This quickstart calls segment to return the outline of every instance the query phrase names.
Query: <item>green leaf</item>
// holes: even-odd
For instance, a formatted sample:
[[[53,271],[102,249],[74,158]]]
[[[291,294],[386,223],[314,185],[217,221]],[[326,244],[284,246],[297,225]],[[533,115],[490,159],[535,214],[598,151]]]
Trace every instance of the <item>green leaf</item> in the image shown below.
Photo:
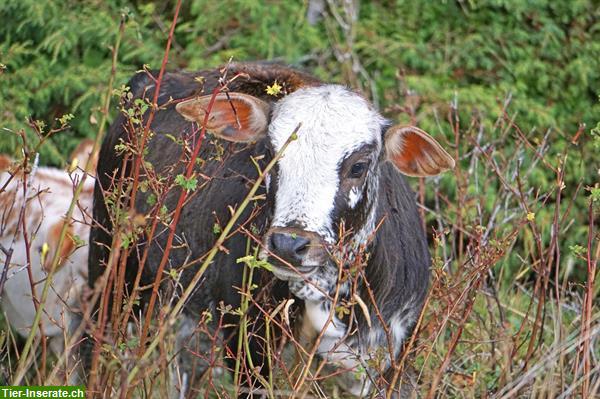
[[[184,189],[188,191],[193,191],[196,189],[197,185],[197,178],[194,176],[189,177],[191,178],[186,178],[184,175],[180,174],[178,175],[177,175],[175,179],[175,183],[180,186]]]

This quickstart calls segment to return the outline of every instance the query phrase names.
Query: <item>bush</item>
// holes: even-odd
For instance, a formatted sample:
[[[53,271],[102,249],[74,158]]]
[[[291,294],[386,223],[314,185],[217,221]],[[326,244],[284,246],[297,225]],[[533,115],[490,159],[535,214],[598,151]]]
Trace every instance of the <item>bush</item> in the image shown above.
[[[540,391],[550,396],[579,388],[582,378],[579,337],[584,335],[586,322],[598,326],[598,315],[585,310],[598,303],[599,284],[592,285],[595,274],[588,269],[588,238],[597,254],[598,236],[589,224],[597,219],[600,131],[600,10],[595,1],[507,0],[424,2],[400,1],[328,2],[327,15],[314,27],[305,20],[306,2],[212,1],[190,0],[183,4],[167,68],[199,69],[235,61],[264,59],[280,61],[309,70],[324,79],[352,85],[374,101],[391,119],[415,123],[432,133],[458,159],[455,173],[424,182],[415,181],[433,248],[434,272],[430,301],[416,341],[409,347],[419,369],[424,392],[446,396],[486,396],[489,392],[530,395]],[[26,132],[30,146],[40,141],[39,130],[61,129],[40,147],[41,163],[60,165],[82,137],[95,137],[102,117],[101,104],[111,72],[111,57],[122,17],[125,22],[116,71],[117,89],[139,68],[160,68],[175,1],[66,1],[6,0],[0,4],[1,108],[0,152],[18,155],[22,142],[17,132]],[[129,362],[138,350],[133,348],[105,347],[106,360],[120,355]],[[113,105],[110,118],[119,111]],[[71,128],[61,131],[67,121]]]

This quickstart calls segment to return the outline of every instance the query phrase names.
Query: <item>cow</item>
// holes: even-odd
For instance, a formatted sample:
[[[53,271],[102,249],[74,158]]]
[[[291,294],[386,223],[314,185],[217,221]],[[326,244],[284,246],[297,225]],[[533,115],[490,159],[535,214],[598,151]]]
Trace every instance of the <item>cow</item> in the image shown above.
[[[336,378],[343,389],[361,398],[376,390],[384,393],[387,387],[380,383],[394,374],[389,365],[400,355],[403,342],[411,334],[424,302],[428,288],[430,257],[414,194],[403,175],[424,177],[436,175],[455,166],[453,158],[430,136],[418,127],[393,125],[373,108],[363,96],[343,86],[325,83],[307,74],[282,65],[257,63],[233,63],[222,69],[165,73],[158,95],[159,109],[152,120],[152,135],[144,152],[144,160],[157,176],[172,176],[183,171],[184,146],[200,145],[199,187],[186,202],[175,232],[182,244],[171,250],[167,267],[176,269],[204,256],[215,243],[214,225],[229,220],[231,208],[240,204],[259,175],[258,169],[276,157],[275,165],[266,176],[263,189],[264,201],[256,201],[244,211],[233,231],[250,230],[250,222],[260,243],[259,259],[267,260],[271,265],[273,281],[257,280],[278,301],[290,294],[300,307],[302,331],[318,339],[317,355],[345,372]],[[238,309],[244,269],[235,261],[247,255],[247,235],[240,233],[231,235],[210,265],[183,311],[177,330],[177,364],[179,372],[178,388],[185,392],[196,386],[191,376],[199,377],[209,366],[197,353],[208,352],[211,342],[197,338],[198,323],[207,310],[214,314],[225,305]],[[95,195],[94,218],[100,228],[92,227],[89,272],[91,287],[100,277],[108,260],[113,226],[104,198],[107,188],[115,186],[114,176],[131,176],[132,164],[115,147],[133,138],[124,112],[112,125],[101,149]],[[139,265],[140,249],[134,250],[127,263],[130,284],[140,266],[144,281],[153,282],[168,234],[164,230],[139,246],[148,250],[146,265]],[[153,98],[157,77],[142,71],[129,82],[132,98]],[[226,314],[224,341],[236,351],[238,315]],[[135,213],[150,214],[149,193],[139,192],[135,202]],[[269,369],[262,359],[260,344],[253,340],[249,345],[263,374]],[[181,271],[180,287],[187,287],[198,268],[198,263]],[[361,258],[363,272],[356,279],[340,278]],[[206,130],[213,135],[198,144],[195,134],[207,119]],[[176,188],[164,202],[169,212],[174,210],[179,192]],[[334,308],[344,301],[353,309],[348,317],[337,313]],[[231,78],[219,94],[210,94],[224,83],[223,73]],[[381,368],[371,366],[385,347]],[[259,327],[254,334],[265,334]]]
[[[21,336],[27,337],[35,318],[37,304],[41,297],[43,285],[52,266],[54,256],[58,251],[58,261],[41,318],[43,330],[37,332],[38,336],[42,333],[48,338],[50,348],[59,358],[72,351],[66,345],[77,329],[80,319],[79,313],[81,292],[87,280],[88,247],[87,242],[89,236],[93,198],[94,180],[90,175],[86,178],[71,219],[67,221],[65,216],[73,199],[75,187],[83,177],[85,164],[92,154],[93,140],[83,140],[71,154],[71,171],[51,167],[36,167],[24,177],[21,167],[6,156],[0,155],[0,242],[5,249],[12,249],[11,263],[6,264],[7,253],[0,253],[0,264],[8,268],[0,273],[5,276],[0,298],[0,303],[9,325]],[[61,232],[66,223],[66,234],[59,246]],[[89,169],[96,169],[94,158]],[[75,369],[68,365],[67,375]],[[70,382],[76,381],[67,376]],[[35,300],[31,290],[35,291]]]

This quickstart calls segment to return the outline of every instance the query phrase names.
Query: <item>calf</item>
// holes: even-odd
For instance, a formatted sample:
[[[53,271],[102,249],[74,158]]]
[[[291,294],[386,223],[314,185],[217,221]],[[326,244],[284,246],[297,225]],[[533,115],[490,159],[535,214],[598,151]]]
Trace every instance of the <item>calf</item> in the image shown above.
[[[52,167],[37,167],[24,178],[22,171],[11,172],[12,160],[0,155],[0,242],[5,249],[12,248],[13,252],[7,270],[2,270],[5,279],[0,296],[0,302],[9,324],[22,336],[27,336],[33,323],[45,280],[50,270],[55,253],[59,252],[59,262],[46,300],[42,318],[43,332],[49,339],[50,346],[57,356],[64,356],[65,338],[75,331],[78,318],[77,313],[81,289],[87,278],[88,237],[93,196],[94,178],[87,178],[71,220],[66,221],[65,216],[73,198],[75,187],[85,173],[81,168],[70,172]],[[86,140],[80,144],[72,155],[80,166],[84,168],[94,143]],[[66,235],[60,247],[58,243],[61,231],[67,223]],[[6,264],[6,254],[0,252],[0,263],[3,268]]]
[[[401,174],[430,177],[454,166],[454,161],[433,138],[414,126],[392,126],[360,95],[344,87],[324,83],[292,69],[275,65],[233,64],[227,74],[237,77],[228,84],[228,92],[218,94],[211,108],[211,92],[219,83],[219,70],[165,74],[158,99],[163,108],[155,114],[145,160],[158,175],[171,175],[182,169],[182,140],[195,146],[193,134],[211,109],[206,128],[221,140],[203,142],[200,150],[202,185],[187,201],[175,234],[189,245],[171,249],[168,267],[177,268],[203,256],[215,244],[214,223],[229,220],[229,207],[239,205],[248,192],[248,185],[259,176],[251,156],[267,163],[281,148],[298,125],[297,140],[292,141],[265,180],[266,202],[248,208],[235,226],[247,226],[249,216],[262,239],[260,257],[269,260],[276,283],[269,286],[271,296],[284,297],[288,290],[302,303],[304,331],[318,337],[318,355],[348,372],[338,380],[344,389],[357,396],[365,396],[389,376],[389,365],[400,353],[403,340],[411,333],[424,301],[428,285],[430,258],[413,193]],[[180,351],[177,362],[184,381],[201,374],[209,365],[191,352],[208,352],[210,340],[194,340],[201,315],[207,309],[215,315],[220,303],[239,308],[243,269],[235,261],[246,255],[247,238],[237,233],[225,242],[226,250],[219,252],[184,310],[177,340]],[[95,283],[109,257],[111,223],[101,188],[110,187],[112,176],[119,176],[124,155],[114,153],[115,144],[130,140],[125,116],[120,116],[112,126],[101,150],[94,218],[105,228],[93,228],[91,236],[90,283]],[[143,271],[148,281],[153,281],[168,235],[159,232],[149,245],[149,255]],[[130,82],[134,97],[153,97],[154,80],[141,73]],[[138,193],[136,212],[149,213],[148,194]],[[236,347],[237,316],[227,315],[232,326],[225,334]],[[180,286],[186,287],[197,270],[189,266],[181,273]],[[338,318],[334,309],[342,303],[348,304],[350,317]],[[168,195],[165,205],[172,212],[178,195]],[[251,341],[251,356],[261,352],[260,344]],[[230,141],[221,160],[214,151]],[[253,364],[268,370],[258,355]],[[139,255],[131,256],[130,263],[136,264]],[[364,262],[358,273],[352,267]],[[275,82],[282,91],[273,91]]]

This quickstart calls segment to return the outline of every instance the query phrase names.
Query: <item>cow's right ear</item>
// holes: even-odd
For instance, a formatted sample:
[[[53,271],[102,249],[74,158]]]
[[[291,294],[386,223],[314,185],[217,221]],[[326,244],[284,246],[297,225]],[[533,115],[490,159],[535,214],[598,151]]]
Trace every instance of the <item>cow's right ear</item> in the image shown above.
[[[233,92],[228,94],[219,93],[216,97],[209,116],[206,128],[212,133],[226,140],[234,142],[255,142],[265,136],[268,127],[269,113],[269,104],[255,97],[246,94]],[[212,95],[208,95],[177,103],[176,109],[184,118],[202,125],[209,107]]]

